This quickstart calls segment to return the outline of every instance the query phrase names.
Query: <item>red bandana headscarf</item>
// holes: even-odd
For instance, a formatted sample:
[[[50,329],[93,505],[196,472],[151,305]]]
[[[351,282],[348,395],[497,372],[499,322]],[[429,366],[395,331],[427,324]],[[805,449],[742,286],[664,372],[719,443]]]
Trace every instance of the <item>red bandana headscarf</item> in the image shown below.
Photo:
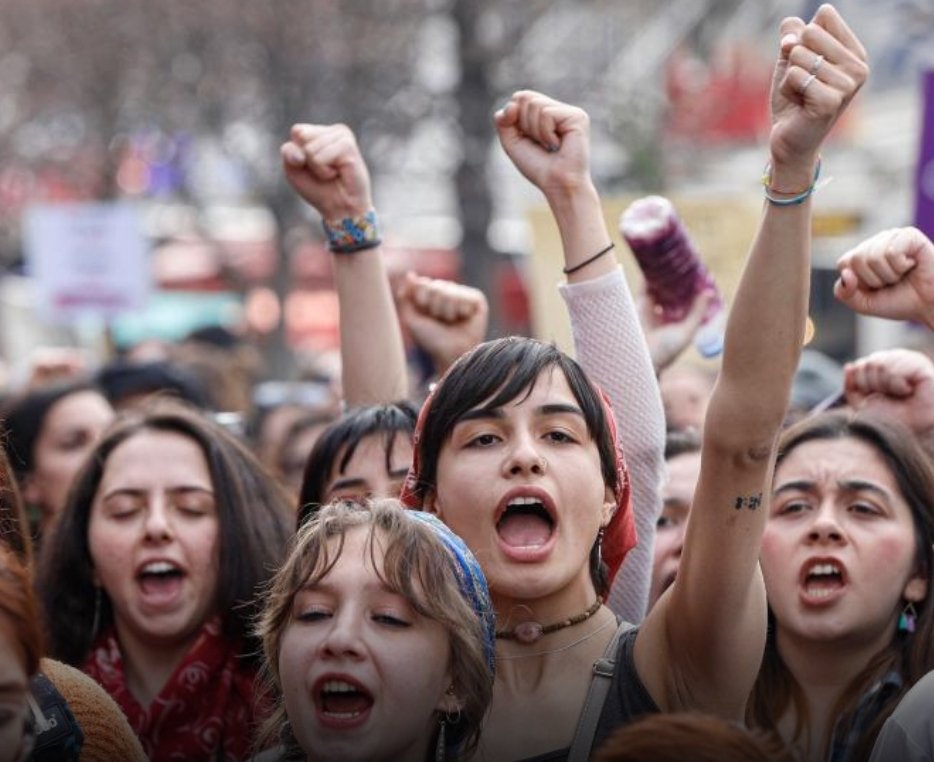
[[[631,488],[628,469],[617,436],[617,424],[608,397],[598,386],[592,384],[601,402],[614,447],[617,484],[615,489],[616,509],[605,530],[601,546],[602,557],[608,568],[608,579],[611,584],[629,550],[635,546],[637,539],[636,530],[631,507]],[[444,383],[443,378],[424,402],[419,413],[413,440],[414,450],[412,465],[407,475],[400,497],[401,502],[408,508],[422,509],[422,498],[417,487],[421,476],[419,452],[419,444],[427,415],[435,393]]]

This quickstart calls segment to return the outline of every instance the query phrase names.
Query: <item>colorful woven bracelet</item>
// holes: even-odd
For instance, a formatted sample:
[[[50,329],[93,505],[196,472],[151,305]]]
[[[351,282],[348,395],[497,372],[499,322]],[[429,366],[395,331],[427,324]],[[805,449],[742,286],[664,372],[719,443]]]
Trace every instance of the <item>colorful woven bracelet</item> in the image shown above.
[[[817,186],[817,182],[820,176],[822,163],[820,158],[818,158],[814,174],[811,185],[805,190],[788,198],[779,198],[771,195],[771,192],[782,192],[775,189],[770,188],[771,176],[771,164],[767,163],[762,179],[762,183],[765,189],[764,195],[767,201],[776,206],[783,206],[798,205],[802,203],[813,194]]]
[[[361,215],[348,217],[338,220],[324,220],[323,225],[328,247],[330,251],[341,254],[352,253],[363,250],[373,248],[381,244],[377,216],[374,208]]]

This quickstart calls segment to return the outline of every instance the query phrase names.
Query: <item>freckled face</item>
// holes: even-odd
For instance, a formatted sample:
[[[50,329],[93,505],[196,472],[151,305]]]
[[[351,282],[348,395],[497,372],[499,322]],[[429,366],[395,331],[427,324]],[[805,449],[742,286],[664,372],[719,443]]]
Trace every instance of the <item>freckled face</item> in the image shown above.
[[[884,459],[873,447],[855,438],[809,441],[789,452],[776,470],[770,518],[763,539],[761,561],[768,598],[779,629],[806,639],[842,639],[884,643],[892,638],[899,613],[907,600],[919,602],[927,595],[927,579],[917,567],[917,549],[912,515]]]

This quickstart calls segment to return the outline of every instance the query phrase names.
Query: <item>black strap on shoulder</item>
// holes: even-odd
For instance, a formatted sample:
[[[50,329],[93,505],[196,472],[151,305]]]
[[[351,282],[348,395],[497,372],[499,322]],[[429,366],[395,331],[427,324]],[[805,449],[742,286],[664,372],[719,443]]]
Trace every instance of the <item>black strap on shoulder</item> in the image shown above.
[[[35,740],[32,753],[27,759],[31,762],[77,762],[84,740],[83,732],[69,708],[66,700],[51,681],[41,672],[30,680],[30,690],[29,703]]]
[[[608,644],[602,657],[594,663],[591,681],[586,699],[580,715],[568,756],[568,762],[587,762],[590,757],[599,721],[611,683],[614,672],[618,648],[620,640],[627,632],[633,629],[636,625],[622,621]]]

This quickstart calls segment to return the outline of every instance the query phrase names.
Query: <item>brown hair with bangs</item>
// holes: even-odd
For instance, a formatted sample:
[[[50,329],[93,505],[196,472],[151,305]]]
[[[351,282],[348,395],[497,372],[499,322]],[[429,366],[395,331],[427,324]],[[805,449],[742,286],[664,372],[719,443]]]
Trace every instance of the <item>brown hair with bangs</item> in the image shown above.
[[[456,562],[451,552],[430,527],[412,517],[395,498],[364,502],[336,501],[322,507],[300,530],[294,539],[288,558],[270,583],[255,631],[263,646],[263,676],[273,695],[281,695],[281,678],[278,663],[284,633],[291,624],[294,597],[302,590],[319,583],[331,570],[341,557],[347,532],[357,527],[367,527],[366,552],[380,579],[392,590],[405,598],[422,617],[440,622],[449,635],[449,655],[454,691],[461,704],[459,720],[447,725],[448,746],[458,746],[458,757],[467,757],[476,746],[482,721],[492,696],[493,677],[486,661],[482,625],[470,602],[460,592]],[[276,739],[288,718],[281,698],[274,712],[259,735],[259,749]],[[382,564],[376,563],[378,549],[383,553]]]

